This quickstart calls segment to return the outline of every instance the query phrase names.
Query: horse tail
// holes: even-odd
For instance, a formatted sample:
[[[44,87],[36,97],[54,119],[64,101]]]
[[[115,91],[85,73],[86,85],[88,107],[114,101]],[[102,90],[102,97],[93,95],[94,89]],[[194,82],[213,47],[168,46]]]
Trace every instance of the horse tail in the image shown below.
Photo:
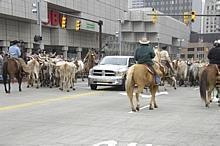
[[[129,68],[127,73],[125,86],[128,97],[132,98],[133,96],[133,89],[134,83],[133,78],[134,68],[135,70],[134,66],[135,65],[132,66]]]
[[[206,95],[207,83],[207,79],[208,73],[206,69],[204,70],[202,71],[204,72],[202,72],[199,84],[200,88],[200,95],[203,100],[206,101]]]

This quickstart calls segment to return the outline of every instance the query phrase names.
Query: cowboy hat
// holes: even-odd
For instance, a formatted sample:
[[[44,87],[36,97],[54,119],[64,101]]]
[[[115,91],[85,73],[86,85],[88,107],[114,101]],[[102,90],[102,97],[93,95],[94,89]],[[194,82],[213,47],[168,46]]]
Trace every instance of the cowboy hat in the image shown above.
[[[150,41],[146,39],[148,38],[141,38],[143,39],[139,40],[139,43],[142,44],[149,44],[150,42]]]

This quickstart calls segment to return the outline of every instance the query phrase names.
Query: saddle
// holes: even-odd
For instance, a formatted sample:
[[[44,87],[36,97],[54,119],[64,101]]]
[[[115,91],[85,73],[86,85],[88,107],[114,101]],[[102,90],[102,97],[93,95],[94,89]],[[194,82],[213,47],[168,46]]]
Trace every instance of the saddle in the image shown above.
[[[145,66],[150,73],[154,76],[155,74],[153,70],[153,67],[149,67],[146,63]]]

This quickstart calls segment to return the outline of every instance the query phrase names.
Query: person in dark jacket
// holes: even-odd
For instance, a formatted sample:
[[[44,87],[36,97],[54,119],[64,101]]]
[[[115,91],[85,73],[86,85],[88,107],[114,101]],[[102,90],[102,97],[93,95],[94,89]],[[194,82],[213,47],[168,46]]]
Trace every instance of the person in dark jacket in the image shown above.
[[[149,41],[145,38],[144,38],[138,42],[142,45],[136,49],[134,57],[138,64],[145,64],[153,71],[155,76],[155,80],[156,84],[160,84],[160,78],[153,66],[154,64],[152,60],[155,56],[155,53],[153,47],[149,45],[150,41]]]
[[[220,40],[216,40],[214,43],[214,47],[213,48],[209,50],[208,55],[209,63],[212,64],[216,64],[220,65]]]

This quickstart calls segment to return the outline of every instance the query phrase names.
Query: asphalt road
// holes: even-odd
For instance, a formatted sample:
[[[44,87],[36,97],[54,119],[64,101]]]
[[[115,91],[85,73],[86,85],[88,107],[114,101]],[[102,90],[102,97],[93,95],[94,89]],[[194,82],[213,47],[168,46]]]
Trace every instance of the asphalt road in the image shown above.
[[[142,109],[140,112],[132,113],[130,109],[128,99],[125,92],[117,90],[116,88],[102,87],[95,91],[90,90],[86,82],[78,82],[76,85],[76,91],[72,91],[68,93],[60,91],[56,88],[42,88],[38,89],[32,88],[27,89],[23,84],[23,92],[18,92],[17,83],[13,84],[12,94],[5,94],[2,85],[0,85],[0,146],[83,146],[92,145],[96,146],[108,143],[111,146],[137,146],[215,146],[219,145],[220,139],[220,115],[219,117],[220,108],[216,102],[213,102],[209,108],[205,108],[204,103],[199,96],[199,92],[197,88],[182,87],[175,90],[169,87],[167,92],[161,91],[156,98],[159,108],[150,111],[148,108],[149,97],[145,91],[140,101]]]

